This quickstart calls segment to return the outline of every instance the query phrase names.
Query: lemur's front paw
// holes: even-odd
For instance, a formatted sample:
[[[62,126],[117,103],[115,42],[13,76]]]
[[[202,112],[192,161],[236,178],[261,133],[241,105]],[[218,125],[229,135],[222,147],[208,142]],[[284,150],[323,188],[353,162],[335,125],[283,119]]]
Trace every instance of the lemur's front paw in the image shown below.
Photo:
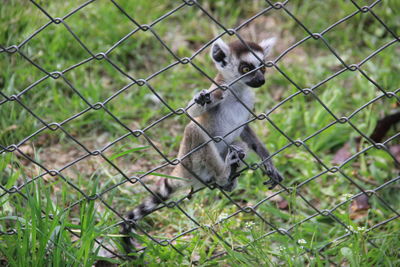
[[[240,159],[244,159],[246,155],[246,154],[245,150],[241,147],[236,145],[230,145],[231,149],[231,150],[235,150],[237,153]]]
[[[263,183],[265,185],[269,185],[269,189],[272,189],[281,182],[282,182],[284,178],[283,177],[275,167],[270,167],[272,166],[265,165],[265,170],[266,174],[271,178]]]
[[[206,104],[210,104],[211,102],[211,97],[210,93],[206,90],[202,90],[201,92],[197,94],[194,98],[194,102],[202,106],[204,106]]]
[[[232,166],[230,167],[236,166],[234,167],[238,167],[240,163],[240,158],[239,154],[236,150],[230,149],[227,156],[226,160],[226,164]]]
[[[229,151],[228,154],[228,158],[231,163],[230,162],[231,167],[233,165],[237,167],[239,167],[240,163],[240,160],[244,159],[246,155],[245,150],[238,146],[234,145],[230,145]]]

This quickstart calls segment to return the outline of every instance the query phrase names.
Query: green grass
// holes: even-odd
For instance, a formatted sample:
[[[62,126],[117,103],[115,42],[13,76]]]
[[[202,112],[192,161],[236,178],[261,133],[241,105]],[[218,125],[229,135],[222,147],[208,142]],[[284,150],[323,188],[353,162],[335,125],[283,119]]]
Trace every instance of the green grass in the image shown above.
[[[201,266],[329,266],[329,260],[339,265],[360,266],[396,266],[400,264],[398,249],[399,229],[398,219],[370,231],[365,230],[396,215],[399,209],[398,182],[384,188],[370,198],[371,209],[357,219],[350,218],[350,197],[361,192],[353,181],[366,190],[371,190],[399,175],[393,160],[385,151],[372,148],[341,167],[342,173],[325,173],[306,183],[302,183],[325,170],[307,149],[311,151],[328,167],[334,166],[332,160],[336,151],[350,140],[353,155],[357,150],[353,140],[360,135],[347,123],[336,123],[310,139],[305,139],[341,117],[346,117],[382,93],[358,72],[346,71],[314,90],[314,94],[300,94],[287,101],[269,115],[272,122],[292,140],[303,140],[307,147],[290,145],[272,159],[285,177],[284,185],[293,191],[279,194],[288,202],[288,210],[279,209],[274,201],[265,201],[257,207],[258,214],[276,227],[286,229],[298,223],[290,232],[293,240],[279,233],[263,236],[275,229],[253,213],[242,212],[225,220],[220,220],[239,210],[218,190],[202,190],[189,201],[183,201],[179,206],[200,224],[200,228],[177,239],[172,244],[183,256],[169,246],[158,245],[141,234],[137,241],[148,248],[135,263],[103,256],[95,239],[120,254],[118,218],[106,205],[123,214],[137,205],[148,192],[138,183],[133,185],[128,182],[104,193],[126,179],[101,156],[86,158],[54,176],[46,175],[33,181],[28,180],[45,171],[16,153],[0,153],[0,186],[8,190],[28,182],[19,192],[5,194],[0,199],[0,232],[15,230],[16,234],[0,236],[1,263],[17,266],[91,266],[100,260],[124,266],[146,262],[150,266],[189,265],[195,263]],[[60,123],[90,106],[77,95],[77,90],[91,106],[105,100],[131,82],[104,59],[91,61],[65,73],[64,78],[72,84],[73,89],[62,79],[45,79],[20,97],[20,101],[46,123]],[[136,27],[110,1],[95,1],[64,21],[94,54],[104,52]],[[356,64],[393,39],[368,11],[356,15],[323,36],[347,64]],[[190,56],[222,30],[197,8],[186,6],[154,26],[154,31],[181,58]],[[52,24],[26,44],[20,51],[48,72],[61,71],[90,57],[62,24]],[[108,59],[135,79],[144,79],[175,61],[174,57],[154,38],[150,31],[138,31],[108,54]],[[322,41],[310,39],[277,62],[278,67],[301,88],[311,88],[344,67]],[[171,111],[155,99],[147,86],[133,85],[104,106],[131,130],[143,129]],[[87,152],[63,132],[44,129],[19,148],[48,169],[60,169]],[[184,107],[196,91],[209,86],[210,81],[189,64],[180,64],[152,78],[149,83],[173,110]],[[63,129],[91,151],[99,149],[129,132],[104,110],[90,110],[77,118],[64,124]],[[10,0],[0,6],[0,44],[5,47],[20,43],[49,20],[31,3]],[[143,136],[130,136],[122,139],[104,152],[105,156],[128,176],[138,175],[164,163],[164,159],[152,148]],[[289,2],[288,9],[312,32],[317,33],[357,10],[350,1],[299,1]],[[308,34],[281,9],[270,11],[239,31],[242,36],[253,36],[256,29],[263,37],[278,36],[278,44],[273,58]],[[45,126],[15,101],[0,104],[0,145],[5,147],[19,142]],[[16,95],[46,75],[19,55],[0,53],[0,91],[7,96]],[[139,223],[150,234],[160,240],[170,239],[197,226],[176,207],[161,209]],[[395,43],[378,54],[362,66],[362,70],[389,92],[395,92],[399,83],[399,44]],[[200,1],[201,5],[229,29],[235,27],[267,6],[261,1]],[[184,126],[190,120],[184,116],[170,116],[145,133],[170,160],[176,157]],[[275,69],[268,69],[267,84],[256,91],[256,113],[267,113],[279,102],[298,92],[297,88]],[[247,171],[241,178],[237,189],[228,195],[242,207],[255,205],[271,193],[263,184],[266,178],[258,171]],[[117,1],[139,24],[150,24],[170,10],[180,5],[180,1],[139,1]],[[353,116],[350,122],[367,135],[371,134],[378,120],[399,108],[395,98],[382,97]],[[271,123],[262,119],[251,124],[272,153],[291,143]],[[394,12],[400,9],[399,1],[391,0],[378,3],[372,10],[398,35],[399,21]],[[62,17],[84,1],[36,1],[54,17]],[[333,216],[356,231],[352,236],[336,241],[347,229],[329,216],[320,215],[303,221],[316,213],[306,202],[310,202],[319,210],[330,209],[349,199],[332,212]],[[206,49],[192,61],[212,78],[216,73]],[[156,170],[155,178],[142,179],[149,186],[159,177],[170,173],[169,167]],[[370,144],[363,138],[359,149],[367,148]],[[255,163],[259,159],[251,154],[248,162]],[[245,254],[233,248],[247,246]],[[320,253],[316,252],[330,242],[334,242]],[[329,113],[318,101],[322,101],[334,115]],[[355,1],[362,6],[372,1]],[[399,144],[398,137],[387,145]],[[75,187],[91,198],[87,200]],[[396,129],[391,129],[389,136],[396,134]],[[305,248],[315,252],[305,254]],[[382,203],[390,203],[392,210]]]

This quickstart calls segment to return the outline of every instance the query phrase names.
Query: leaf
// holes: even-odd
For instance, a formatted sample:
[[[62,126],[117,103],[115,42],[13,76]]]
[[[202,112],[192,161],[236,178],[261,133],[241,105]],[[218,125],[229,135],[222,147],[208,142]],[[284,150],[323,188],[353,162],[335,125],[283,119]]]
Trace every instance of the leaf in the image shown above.
[[[352,155],[350,151],[350,144],[348,143],[346,143],[342,148],[337,151],[333,159],[333,163],[339,165],[352,156]]]
[[[400,161],[400,145],[392,145],[394,146],[390,146],[389,149],[389,150],[395,158],[399,161]]]
[[[289,208],[289,204],[287,200],[283,199],[283,200],[278,202],[278,208],[282,210],[288,210]]]
[[[146,149],[150,147],[151,146],[141,146],[143,147],[138,147],[127,150],[117,154],[111,156],[110,159],[111,160],[113,160],[122,156],[123,156],[132,152],[134,152]]]
[[[359,219],[366,217],[368,215],[368,211],[370,208],[370,206],[368,200],[368,196],[364,194],[362,194],[354,199],[351,204],[350,207],[350,217],[352,220]]]
[[[344,247],[340,249],[341,252],[343,256],[350,260],[351,260],[351,259],[353,255],[353,253],[351,249],[347,247]]]

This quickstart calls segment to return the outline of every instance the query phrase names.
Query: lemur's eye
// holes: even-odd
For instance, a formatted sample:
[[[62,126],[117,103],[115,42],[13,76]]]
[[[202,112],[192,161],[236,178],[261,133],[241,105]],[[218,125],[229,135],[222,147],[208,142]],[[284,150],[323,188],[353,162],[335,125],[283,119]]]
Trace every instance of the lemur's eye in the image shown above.
[[[254,65],[247,63],[242,63],[239,65],[239,69],[238,69],[240,73],[244,74],[249,72],[254,69]]]
[[[265,66],[262,66],[260,69],[262,73],[265,73],[266,69]]]

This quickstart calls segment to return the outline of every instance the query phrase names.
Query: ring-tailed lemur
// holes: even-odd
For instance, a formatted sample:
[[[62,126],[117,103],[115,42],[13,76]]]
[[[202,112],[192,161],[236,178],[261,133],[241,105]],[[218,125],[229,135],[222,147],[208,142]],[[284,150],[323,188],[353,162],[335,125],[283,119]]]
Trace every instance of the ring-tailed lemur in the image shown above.
[[[265,146],[258,138],[252,129],[246,123],[250,116],[249,109],[253,109],[254,103],[254,96],[252,88],[258,88],[265,83],[264,73],[265,69],[259,59],[265,60],[275,42],[275,38],[270,38],[259,43],[247,42],[247,46],[240,41],[233,42],[228,45],[219,38],[214,42],[211,49],[211,56],[219,72],[215,80],[218,85],[231,83],[241,77],[238,81],[231,85],[228,90],[222,90],[213,85],[208,89],[196,94],[189,104],[188,114],[195,119],[202,128],[192,121],[186,126],[180,147],[178,157],[181,161],[172,172],[172,176],[185,178],[187,181],[172,179],[160,179],[153,190],[154,194],[145,200],[131,212],[127,216],[128,221],[136,222],[170,197],[172,193],[182,188],[201,186],[200,178],[203,183],[214,182],[226,191],[232,191],[237,183],[237,176],[235,172],[247,152],[248,147],[255,151],[264,162],[265,173],[272,179],[264,184],[271,184],[270,188],[281,182],[283,178],[270,160],[264,160],[270,156]],[[123,238],[125,249],[129,252],[132,246],[129,235],[134,224],[123,224],[122,233],[127,236]],[[225,136],[223,142],[210,141],[210,136]],[[259,67],[261,68],[244,76],[243,75]],[[252,52],[247,48],[251,48]],[[246,104],[247,108],[242,103]]]

